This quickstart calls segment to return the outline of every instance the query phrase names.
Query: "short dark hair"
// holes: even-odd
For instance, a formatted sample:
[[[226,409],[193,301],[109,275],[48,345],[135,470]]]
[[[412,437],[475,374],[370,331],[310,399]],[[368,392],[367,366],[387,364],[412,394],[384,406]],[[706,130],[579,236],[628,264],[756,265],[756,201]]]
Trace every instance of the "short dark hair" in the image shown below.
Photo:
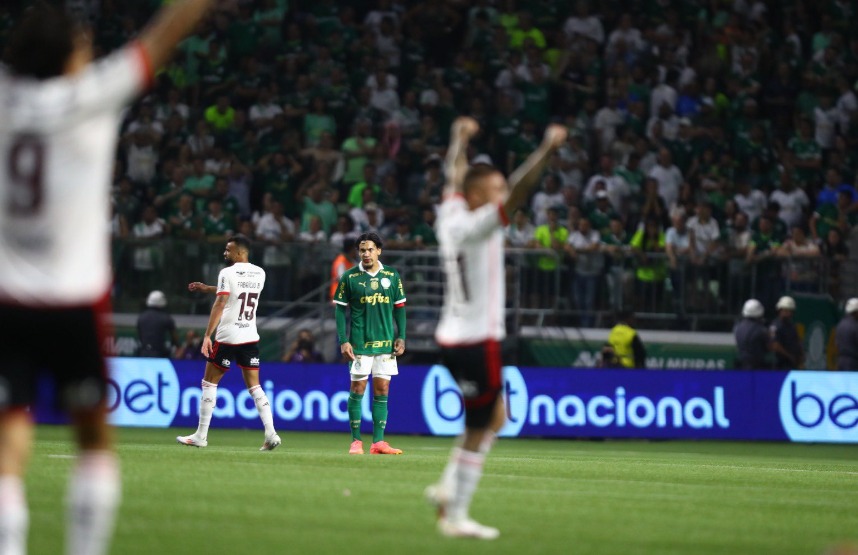
[[[46,2],[40,2],[25,11],[22,18],[10,37],[3,57],[10,70],[15,75],[43,80],[63,75],[68,60],[74,49],[74,43],[77,36],[84,29],[83,25],[60,8],[51,5]]]
[[[357,239],[355,244],[359,246],[360,243],[367,241],[372,241],[378,249],[382,249],[383,245],[382,240],[378,234],[374,232],[368,232],[361,234]]]
[[[240,249],[247,251],[249,251],[251,246],[250,239],[246,236],[242,234],[236,234],[228,237],[227,243],[233,243]]]
[[[463,192],[467,192],[478,182],[482,179],[496,173],[501,173],[498,169],[492,166],[484,164],[478,164],[469,168],[466,173],[463,180]]]

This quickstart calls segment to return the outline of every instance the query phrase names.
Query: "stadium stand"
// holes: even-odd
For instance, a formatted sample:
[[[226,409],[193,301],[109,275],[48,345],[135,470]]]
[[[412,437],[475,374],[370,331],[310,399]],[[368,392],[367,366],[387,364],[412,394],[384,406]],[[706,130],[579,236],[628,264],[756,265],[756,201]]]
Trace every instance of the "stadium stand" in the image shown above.
[[[563,122],[571,131],[568,143],[550,162],[541,189],[509,229],[510,307],[517,322],[609,328],[614,310],[634,308],[642,328],[728,330],[745,299],[756,295],[771,313],[781,293],[825,293],[838,301],[856,294],[858,131],[858,38],[854,3],[841,0],[819,2],[656,0],[586,2],[549,0],[354,1],[235,0],[226,3],[185,43],[149,94],[127,113],[117,154],[112,222],[118,311],[134,311],[151,288],[164,289],[176,311],[205,314],[207,300],[186,295],[186,282],[216,276],[224,237],[237,230],[254,239],[254,256],[277,280],[267,293],[268,312],[286,311],[294,301],[323,302],[331,267],[344,238],[375,229],[392,245],[389,250],[430,322],[440,294],[432,224],[443,180],[441,164],[449,125],[457,113],[473,115],[483,128],[471,156],[509,172],[533,147],[548,121]],[[133,36],[159,2],[68,0],[65,4],[92,23],[99,50],[105,53]],[[0,45],[25,3],[12,1],[0,5]]]

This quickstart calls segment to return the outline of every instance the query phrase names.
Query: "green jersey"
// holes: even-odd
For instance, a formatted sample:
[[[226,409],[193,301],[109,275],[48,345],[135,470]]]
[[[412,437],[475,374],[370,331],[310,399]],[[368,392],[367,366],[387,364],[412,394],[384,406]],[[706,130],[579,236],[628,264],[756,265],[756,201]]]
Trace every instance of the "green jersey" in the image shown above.
[[[340,326],[338,321],[338,333],[340,344],[350,341],[355,354],[372,355],[393,353],[393,340],[405,337],[404,317],[399,318],[395,327],[394,309],[403,310],[406,298],[400,275],[395,269],[381,265],[377,273],[373,275],[363,270],[360,264],[342,273],[334,298],[334,304],[350,307],[351,313],[350,333],[346,332],[345,325]]]

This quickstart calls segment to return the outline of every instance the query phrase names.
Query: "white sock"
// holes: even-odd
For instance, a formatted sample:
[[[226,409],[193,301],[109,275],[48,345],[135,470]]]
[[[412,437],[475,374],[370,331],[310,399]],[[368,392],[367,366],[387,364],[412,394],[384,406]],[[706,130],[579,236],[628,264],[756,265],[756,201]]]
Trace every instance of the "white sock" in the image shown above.
[[[458,458],[454,479],[454,489],[448,502],[446,514],[448,519],[454,521],[468,518],[468,513],[472,498],[482,475],[483,466],[485,458],[484,454],[461,449]]]
[[[443,490],[449,493],[453,492],[455,474],[458,463],[458,459],[462,451],[462,444],[465,436],[459,436],[456,440],[455,444],[451,451],[449,458],[441,477],[439,484]],[[487,429],[479,446],[479,452],[484,455],[489,452],[496,440],[497,436],[493,430]]]
[[[266,394],[260,385],[257,385],[249,389],[250,394],[254,400],[262,422],[265,429],[265,433],[266,437],[270,436],[276,433],[273,424],[273,417],[269,401]]]
[[[26,551],[29,517],[28,508],[26,502],[24,483],[21,477],[13,475],[0,476],[0,555],[25,555]]]
[[[105,451],[84,451],[80,456],[71,477],[67,498],[67,527],[66,550],[67,555],[102,555],[108,552],[109,543],[113,533],[115,518],[121,495],[121,482],[118,459],[114,453]]]
[[[217,384],[212,383],[202,380],[201,384],[202,388],[199,412],[199,421],[198,428],[194,435],[201,439],[207,439],[207,434],[215,407],[217,402]]]
[[[451,451],[447,463],[443,471],[440,479],[438,483],[441,489],[449,495],[454,491],[455,483],[454,484],[456,470],[458,465],[458,460],[462,450],[461,446],[462,438],[460,435]]]
[[[490,451],[495,442],[497,438],[496,432],[490,429],[486,429],[482,440],[479,446],[479,452],[485,455]]]

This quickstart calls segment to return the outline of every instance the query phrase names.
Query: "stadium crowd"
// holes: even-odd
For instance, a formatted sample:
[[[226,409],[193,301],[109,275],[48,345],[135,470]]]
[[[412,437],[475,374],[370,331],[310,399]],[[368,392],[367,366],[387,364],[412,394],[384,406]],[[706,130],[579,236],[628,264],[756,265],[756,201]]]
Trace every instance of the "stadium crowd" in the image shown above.
[[[536,269],[552,271],[560,260],[568,269],[568,294],[574,307],[586,311],[612,297],[610,277],[618,272],[630,276],[641,297],[661,304],[666,286],[712,297],[714,283],[726,283],[754,265],[759,298],[771,309],[781,291],[817,290],[823,266],[828,290],[837,294],[838,266],[849,257],[846,239],[858,220],[858,195],[854,186],[858,169],[858,37],[854,2],[842,0],[636,0],[516,0],[353,1],[235,0],[226,3],[189,39],[150,92],[125,117],[115,171],[112,230],[116,239],[151,240],[169,238],[220,243],[235,231],[267,245],[332,243],[368,230],[381,232],[389,248],[430,248],[436,244],[432,225],[444,180],[442,164],[450,124],[457,114],[471,114],[482,126],[470,153],[472,163],[488,162],[508,172],[535,148],[545,124],[561,121],[571,131],[567,144],[552,158],[529,208],[515,214],[507,235],[511,247],[555,249],[554,267],[541,259]],[[67,4],[92,22],[97,44],[104,53],[132,38],[159,1],[67,0]],[[115,264],[142,271],[164,263],[143,248]],[[0,44],[17,16],[16,1],[0,5]]]

